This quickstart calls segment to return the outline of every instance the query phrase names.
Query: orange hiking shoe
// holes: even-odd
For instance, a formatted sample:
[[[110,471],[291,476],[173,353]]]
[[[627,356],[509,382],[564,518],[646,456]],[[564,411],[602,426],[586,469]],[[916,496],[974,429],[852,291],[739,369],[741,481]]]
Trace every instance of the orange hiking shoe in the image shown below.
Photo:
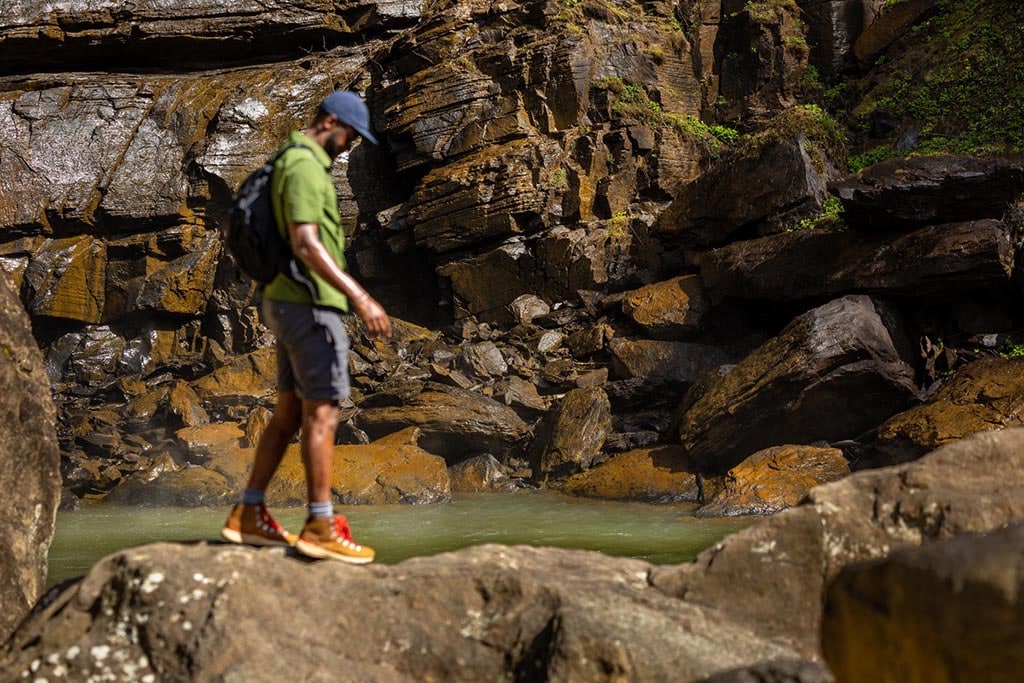
[[[331,518],[323,517],[308,518],[295,546],[296,550],[301,554],[314,558],[336,560],[356,564],[367,564],[374,560],[375,552],[372,548],[354,543],[346,518],[340,515]]]
[[[297,539],[296,535],[287,531],[275,520],[271,516],[265,504],[261,503],[257,505],[249,505],[237,504],[232,510],[225,525],[220,532],[223,538],[233,543],[260,546],[282,546],[286,547],[294,545]]]

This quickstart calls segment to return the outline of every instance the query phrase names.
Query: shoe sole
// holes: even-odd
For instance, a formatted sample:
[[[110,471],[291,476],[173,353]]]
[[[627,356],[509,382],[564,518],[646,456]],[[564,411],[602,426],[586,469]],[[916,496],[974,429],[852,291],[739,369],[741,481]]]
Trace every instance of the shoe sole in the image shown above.
[[[374,556],[362,558],[347,556],[325,550],[321,547],[315,544],[306,542],[300,539],[294,547],[297,552],[308,557],[316,559],[326,559],[344,562],[352,564],[368,564],[373,562]]]
[[[292,545],[286,541],[279,541],[252,534],[245,534],[236,530],[225,527],[221,530],[221,537],[234,544],[248,545],[262,547],[292,547]]]

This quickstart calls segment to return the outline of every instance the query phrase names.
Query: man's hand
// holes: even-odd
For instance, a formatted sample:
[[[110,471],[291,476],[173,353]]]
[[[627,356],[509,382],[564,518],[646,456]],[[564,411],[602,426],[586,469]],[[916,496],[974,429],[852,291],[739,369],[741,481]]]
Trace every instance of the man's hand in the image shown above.
[[[370,337],[377,338],[390,338],[392,334],[392,328],[390,320],[384,308],[374,299],[364,292],[362,296],[351,299],[356,312],[364,324]]]

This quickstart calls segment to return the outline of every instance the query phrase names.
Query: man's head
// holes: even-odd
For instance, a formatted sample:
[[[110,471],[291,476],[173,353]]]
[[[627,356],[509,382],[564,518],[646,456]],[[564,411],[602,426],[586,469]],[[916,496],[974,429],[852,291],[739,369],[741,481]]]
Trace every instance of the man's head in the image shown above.
[[[322,101],[314,124],[325,132],[323,147],[332,158],[349,148],[358,136],[362,136],[374,144],[378,142],[371,132],[369,112],[363,100],[357,94],[347,91],[336,91]]]

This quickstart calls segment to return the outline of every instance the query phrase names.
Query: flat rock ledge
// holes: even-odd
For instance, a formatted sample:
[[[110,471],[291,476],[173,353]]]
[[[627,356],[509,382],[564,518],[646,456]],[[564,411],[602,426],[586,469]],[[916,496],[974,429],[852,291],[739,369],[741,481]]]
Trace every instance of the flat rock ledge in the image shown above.
[[[483,680],[622,681],[717,681],[780,680],[802,683],[833,681],[821,655],[822,604],[831,583],[848,566],[963,534],[990,532],[1024,518],[1024,428],[979,433],[905,465],[858,473],[812,490],[804,503],[729,537],[688,564],[664,567],[587,551],[487,545],[386,566],[355,567],[327,562],[308,563],[279,549],[256,549],[218,544],[153,544],[124,551],[101,560],[87,576],[48,592],[0,652],[0,673],[18,681],[25,671],[34,679],[107,680],[253,680],[478,681]]]

